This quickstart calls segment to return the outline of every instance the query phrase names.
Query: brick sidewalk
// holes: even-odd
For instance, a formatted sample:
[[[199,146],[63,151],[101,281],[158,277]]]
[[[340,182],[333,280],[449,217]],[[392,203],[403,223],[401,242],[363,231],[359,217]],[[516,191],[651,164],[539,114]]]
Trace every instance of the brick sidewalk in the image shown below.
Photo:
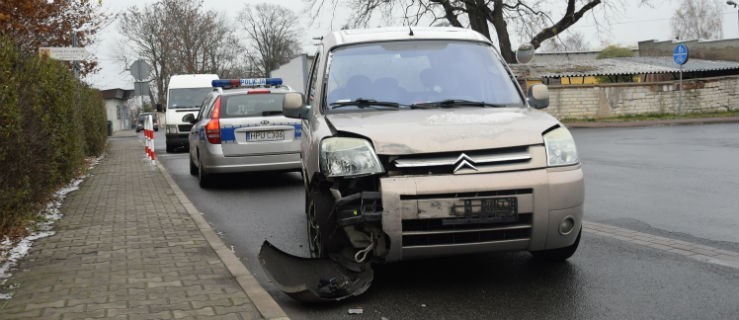
[[[95,318],[118,319],[243,319],[279,318],[285,316],[274,301],[267,301],[273,312],[265,315],[257,305],[247,292],[264,292],[255,280],[246,286],[233,273],[234,257],[229,261],[213,249],[223,246],[219,239],[204,236],[202,223],[195,221],[158,167],[146,163],[143,145],[131,130],[110,139],[108,153],[76,191],[69,194],[61,209],[64,217],[56,223],[54,235],[35,242],[28,256],[20,262],[9,283],[17,286],[11,299],[0,303],[0,319],[76,319]],[[262,296],[255,300],[265,300]]]

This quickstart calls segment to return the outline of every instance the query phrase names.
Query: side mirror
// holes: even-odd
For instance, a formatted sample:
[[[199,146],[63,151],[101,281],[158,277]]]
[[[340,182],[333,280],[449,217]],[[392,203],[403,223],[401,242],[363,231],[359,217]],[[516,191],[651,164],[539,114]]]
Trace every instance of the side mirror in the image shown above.
[[[516,59],[519,64],[526,64],[530,62],[534,57],[535,53],[535,49],[531,44],[527,43],[526,43],[520,46],[516,52]]]
[[[308,113],[309,107],[305,106],[303,94],[295,92],[291,92],[284,95],[283,106],[283,113],[286,117],[293,118],[308,119]]]
[[[165,111],[161,103],[157,103],[156,106],[156,111],[159,112],[163,112]]]
[[[528,88],[527,94],[528,100],[529,105],[537,109],[542,109],[548,107],[549,103],[549,97],[548,86],[541,84],[535,84]]]
[[[198,121],[196,119],[194,115],[195,114],[189,113],[184,116],[183,115],[182,121],[188,123],[194,124],[194,123]]]

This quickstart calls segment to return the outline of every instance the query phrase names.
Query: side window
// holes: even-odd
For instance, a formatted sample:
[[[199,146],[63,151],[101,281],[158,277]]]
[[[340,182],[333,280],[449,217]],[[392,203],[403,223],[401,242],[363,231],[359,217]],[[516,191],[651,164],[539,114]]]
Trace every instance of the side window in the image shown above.
[[[316,96],[316,75],[318,67],[318,64],[320,56],[320,52],[316,52],[315,56],[312,62],[309,79],[307,84],[306,101],[310,105],[312,109],[317,107],[316,102],[318,100]]]
[[[213,94],[212,95],[208,95],[204,100],[200,108],[200,110],[197,119],[199,121],[203,119],[204,117],[209,116],[214,99],[217,95]]]

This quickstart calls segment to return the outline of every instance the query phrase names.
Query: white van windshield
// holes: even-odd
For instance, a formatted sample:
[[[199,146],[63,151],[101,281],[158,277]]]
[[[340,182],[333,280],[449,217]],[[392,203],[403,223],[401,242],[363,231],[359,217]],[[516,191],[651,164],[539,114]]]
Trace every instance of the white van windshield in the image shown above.
[[[186,88],[170,89],[167,104],[167,108],[199,108],[204,100],[210,92],[214,89],[210,87],[206,87],[204,88]]]
[[[420,40],[377,43],[348,46],[334,50],[329,69],[327,88],[327,106],[336,105],[360,99],[397,103],[401,105],[414,105],[445,100],[457,100],[474,101],[492,105],[511,106],[524,106],[523,100],[513,80],[501,62],[500,58],[491,46],[483,43],[445,40]]]

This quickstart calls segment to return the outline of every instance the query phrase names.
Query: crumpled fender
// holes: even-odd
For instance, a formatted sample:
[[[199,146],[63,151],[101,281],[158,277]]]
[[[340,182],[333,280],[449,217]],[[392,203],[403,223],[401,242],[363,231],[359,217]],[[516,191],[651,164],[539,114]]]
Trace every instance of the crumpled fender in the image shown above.
[[[277,248],[266,240],[262,244],[258,257],[261,265],[270,279],[279,289],[298,301],[310,303],[339,301],[353,296],[357,296],[367,291],[373,281],[374,273],[369,263],[359,265],[347,266],[329,258],[308,258],[293,256]]]

